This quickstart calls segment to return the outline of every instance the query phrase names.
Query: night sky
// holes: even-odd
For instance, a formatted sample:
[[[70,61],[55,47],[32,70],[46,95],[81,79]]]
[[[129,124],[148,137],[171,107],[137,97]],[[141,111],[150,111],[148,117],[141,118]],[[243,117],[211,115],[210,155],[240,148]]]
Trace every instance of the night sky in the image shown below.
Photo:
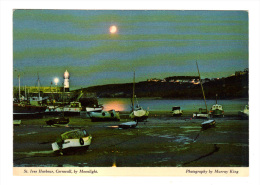
[[[37,82],[37,73],[39,74],[41,86],[49,86],[56,76],[60,81],[58,85],[62,85],[64,71],[68,70],[70,74],[70,89],[113,83],[128,83],[133,81],[133,71],[136,70],[136,81],[142,81],[151,78],[164,78],[169,76],[190,75],[197,75],[196,59],[198,62],[202,78],[209,78],[226,77],[248,67],[248,12],[244,11],[170,11],[162,10],[158,11],[152,10],[115,10],[14,10],[13,15],[13,78],[14,86],[18,86],[18,74],[21,74],[21,86],[35,86]],[[114,25],[118,30],[112,34],[109,29]]]

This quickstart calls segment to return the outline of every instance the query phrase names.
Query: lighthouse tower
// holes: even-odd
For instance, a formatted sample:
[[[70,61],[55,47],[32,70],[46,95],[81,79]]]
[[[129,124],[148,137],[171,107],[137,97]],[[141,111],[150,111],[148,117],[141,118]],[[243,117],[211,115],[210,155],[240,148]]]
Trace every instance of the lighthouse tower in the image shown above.
[[[66,70],[64,73],[64,90],[65,92],[69,92],[69,72]]]

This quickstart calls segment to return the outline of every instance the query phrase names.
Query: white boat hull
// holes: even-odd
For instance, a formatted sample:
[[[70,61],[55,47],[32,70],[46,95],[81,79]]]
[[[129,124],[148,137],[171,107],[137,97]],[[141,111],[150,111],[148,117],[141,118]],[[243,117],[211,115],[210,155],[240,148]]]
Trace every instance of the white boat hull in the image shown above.
[[[209,116],[209,114],[197,113],[193,113],[193,117],[196,118],[208,118]]]
[[[141,109],[142,110],[136,110],[132,112],[129,116],[131,119],[138,120],[138,121],[145,120],[148,118],[149,112],[145,110]]]
[[[101,112],[103,109],[103,107],[94,108],[90,107],[86,107],[86,111],[87,113],[90,112]]]
[[[70,148],[79,148],[89,146],[91,143],[92,136],[87,136],[89,137],[84,137],[80,139],[68,139],[64,140],[64,143],[62,144],[62,148],[61,148],[63,151]],[[58,151],[60,150],[57,142],[53,143],[52,142],[52,147],[53,151]],[[83,143],[82,141],[83,139]]]
[[[74,115],[80,115],[81,109],[82,108],[64,108],[64,114],[65,116]]]
[[[107,120],[107,121],[111,120],[111,121],[113,120],[118,121],[120,120],[120,116],[119,112],[117,112],[113,110],[112,111],[108,111],[96,112],[91,112],[90,111],[89,116],[92,121],[100,121]]]
[[[118,128],[126,129],[129,128],[135,128],[137,126],[137,122],[133,121],[130,122],[122,123],[118,125]]]
[[[173,112],[172,110],[172,115],[175,116],[181,116],[183,114],[182,110],[174,110]]]
[[[240,117],[248,119],[249,117],[249,107],[250,106],[246,105],[243,111],[239,111],[238,114]]]

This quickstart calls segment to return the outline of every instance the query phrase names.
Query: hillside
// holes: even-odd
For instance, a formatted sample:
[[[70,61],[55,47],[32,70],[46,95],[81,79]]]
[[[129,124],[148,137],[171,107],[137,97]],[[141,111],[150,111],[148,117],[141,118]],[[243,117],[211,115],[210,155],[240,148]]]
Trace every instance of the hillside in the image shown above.
[[[138,97],[159,97],[164,98],[187,99],[193,99],[202,98],[201,84],[194,84],[189,82],[181,83],[165,82],[143,81],[135,84],[135,92]],[[248,98],[248,72],[247,74],[234,76],[218,79],[210,80],[204,83],[203,84],[205,95],[207,99],[214,99],[217,93],[219,98],[223,99],[238,98]],[[97,97],[107,98],[112,97],[131,97],[133,90],[133,83],[127,83],[125,84],[110,84],[98,86],[94,86],[86,88],[80,89],[84,92],[96,93]]]

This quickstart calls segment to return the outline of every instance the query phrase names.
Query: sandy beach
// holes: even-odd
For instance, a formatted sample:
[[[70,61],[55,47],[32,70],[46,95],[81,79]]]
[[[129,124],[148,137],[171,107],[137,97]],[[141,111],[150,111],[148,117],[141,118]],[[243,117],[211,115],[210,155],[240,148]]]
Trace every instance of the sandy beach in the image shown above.
[[[117,124],[128,121],[128,114],[122,112],[120,122],[93,122],[85,115],[74,117],[70,117],[70,122],[69,127],[53,127],[46,125],[45,121],[53,116],[47,116],[40,119],[25,119],[20,126],[14,126],[13,145],[13,162],[14,167],[109,167],[113,166],[122,167],[247,167],[249,164],[249,133],[248,128],[249,124],[249,120],[242,120],[236,115],[230,114],[223,118],[214,118],[216,121],[216,127],[202,131],[200,124],[205,120],[201,119],[192,119],[191,113],[187,112],[181,117],[176,118],[171,116],[170,112],[151,112],[147,122],[140,122],[135,129],[118,129]],[[87,151],[76,151],[74,153],[61,156],[53,153],[51,145],[61,133],[78,128],[84,128],[93,136],[92,143]]]

